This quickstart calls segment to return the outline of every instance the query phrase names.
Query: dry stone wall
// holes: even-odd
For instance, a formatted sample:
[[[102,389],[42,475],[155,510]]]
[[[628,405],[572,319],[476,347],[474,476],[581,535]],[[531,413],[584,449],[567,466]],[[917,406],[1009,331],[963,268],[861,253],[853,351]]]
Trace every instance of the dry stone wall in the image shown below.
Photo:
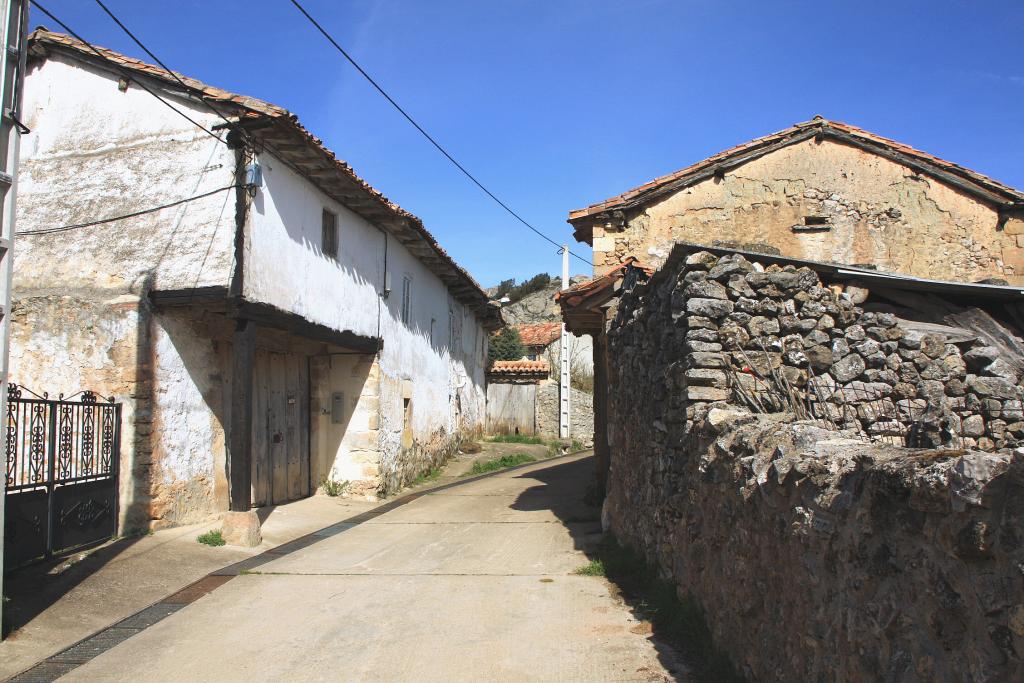
[[[1024,436],[1024,416],[1018,368],[1000,356],[1000,352],[982,339],[951,344],[942,333],[925,333],[889,313],[865,312],[853,303],[859,291],[840,292],[840,287],[825,287],[813,269],[755,263],[738,254],[719,257],[707,252],[694,252],[669,262],[644,290],[638,305],[620,307],[617,321],[620,339],[632,328],[634,318],[657,319],[660,334],[671,333],[663,355],[668,379],[692,412],[699,404],[716,401],[739,402],[762,412],[790,409],[801,417],[813,417],[832,427],[849,429],[899,445],[941,446],[990,450],[1016,446]]]
[[[1024,450],[1011,450],[1021,437],[1020,390],[1015,370],[983,344],[954,344],[883,314],[862,311],[853,301],[858,292],[829,290],[810,269],[763,267],[739,257],[694,253],[672,257],[650,281],[623,295],[609,335],[609,437],[612,462],[603,521],[617,537],[645,554],[704,608],[715,638],[751,680],[852,681],[1024,681]],[[910,448],[884,443],[912,437],[922,447]]]

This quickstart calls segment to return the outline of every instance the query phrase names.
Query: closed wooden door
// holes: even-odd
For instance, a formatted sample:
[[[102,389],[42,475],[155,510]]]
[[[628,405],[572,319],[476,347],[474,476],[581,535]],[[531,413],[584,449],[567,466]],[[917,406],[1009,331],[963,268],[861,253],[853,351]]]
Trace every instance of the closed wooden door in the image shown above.
[[[254,386],[253,455],[253,500],[255,505],[276,505],[310,495],[309,466],[310,460],[308,434],[309,379],[306,358],[296,355],[257,350],[255,364]]]

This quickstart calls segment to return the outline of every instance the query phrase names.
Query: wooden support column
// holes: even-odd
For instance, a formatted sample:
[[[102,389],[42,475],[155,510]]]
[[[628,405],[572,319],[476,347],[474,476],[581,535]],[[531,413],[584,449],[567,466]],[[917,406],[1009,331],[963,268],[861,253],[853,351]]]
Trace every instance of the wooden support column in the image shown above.
[[[253,320],[236,319],[236,328],[233,341],[233,363],[231,416],[227,464],[229,485],[229,510],[237,512],[247,512],[251,507],[252,500],[251,483],[251,465],[253,405],[253,383],[256,333],[257,325]]]
[[[602,490],[606,489],[610,463],[610,451],[608,439],[608,381],[607,336],[604,323],[593,334],[594,394],[593,406],[594,410],[594,447],[597,481]]]

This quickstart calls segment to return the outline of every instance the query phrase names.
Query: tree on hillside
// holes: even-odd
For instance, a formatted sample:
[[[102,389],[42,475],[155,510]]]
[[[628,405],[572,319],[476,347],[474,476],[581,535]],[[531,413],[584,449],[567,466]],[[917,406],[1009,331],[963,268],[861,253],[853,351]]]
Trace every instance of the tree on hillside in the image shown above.
[[[506,295],[510,299],[510,303],[515,303],[528,295],[546,288],[551,283],[551,276],[546,273],[540,273],[517,285],[515,283],[515,279],[504,280],[498,285],[494,299],[500,299]]]
[[[499,360],[520,360],[526,353],[526,349],[517,330],[511,326],[506,326],[497,334],[491,338],[489,350],[489,365]]]

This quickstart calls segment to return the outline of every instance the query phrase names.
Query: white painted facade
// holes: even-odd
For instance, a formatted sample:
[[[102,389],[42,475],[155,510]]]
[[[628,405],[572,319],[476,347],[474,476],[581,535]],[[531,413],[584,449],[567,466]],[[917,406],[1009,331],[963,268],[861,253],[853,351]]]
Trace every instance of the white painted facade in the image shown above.
[[[15,269],[11,381],[54,394],[89,388],[124,402],[121,466],[122,518],[127,526],[187,523],[226,509],[228,492],[225,468],[231,376],[232,320],[226,307],[186,301],[169,310],[151,303],[151,293],[230,287],[235,269],[236,191],[232,189],[190,203],[114,223],[20,239]],[[393,490],[451,453],[463,435],[483,430],[487,333],[482,320],[452,294],[442,280],[393,237],[330,198],[291,165],[269,152],[260,152],[264,183],[250,198],[244,229],[243,300],[267,305],[327,329],[382,340],[378,354],[351,354],[345,348],[280,330],[261,331],[256,346],[299,357],[309,370],[309,473],[313,489],[323,477],[352,481],[365,490]],[[119,74],[48,45],[45,59],[31,61],[26,83],[24,118],[32,131],[22,143],[18,230],[37,230],[121,215],[234,185],[235,151],[200,131],[132,82],[119,88]],[[209,130],[224,122],[201,103],[161,90],[161,96]],[[321,218],[324,208],[338,215],[338,258],[323,255]],[[408,324],[401,320],[403,278],[412,282]],[[336,394],[344,395],[344,420],[332,420],[331,401]]]

